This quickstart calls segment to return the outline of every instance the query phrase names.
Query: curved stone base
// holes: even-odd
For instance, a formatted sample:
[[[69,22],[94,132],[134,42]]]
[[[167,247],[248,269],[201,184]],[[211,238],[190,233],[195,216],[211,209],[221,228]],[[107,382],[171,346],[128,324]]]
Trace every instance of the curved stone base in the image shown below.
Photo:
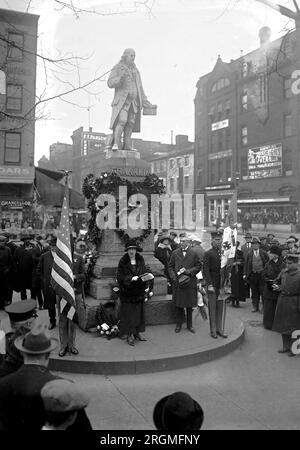
[[[147,342],[136,342],[134,347],[129,346],[126,341],[116,338],[109,340],[95,332],[85,333],[79,329],[76,338],[76,346],[80,352],[78,356],[67,356],[60,358],[57,354],[51,353],[49,369],[57,371],[90,374],[137,374],[179,369],[204,363],[226,355],[237,348],[243,342],[244,334],[244,326],[240,320],[229,318],[226,325],[227,339],[220,338],[214,339],[210,338],[208,322],[203,322],[195,311],[193,321],[196,333],[192,334],[184,327],[180,333],[174,333],[174,325],[161,325],[148,327],[143,335],[147,338]],[[52,331],[53,336],[58,334],[57,328]]]

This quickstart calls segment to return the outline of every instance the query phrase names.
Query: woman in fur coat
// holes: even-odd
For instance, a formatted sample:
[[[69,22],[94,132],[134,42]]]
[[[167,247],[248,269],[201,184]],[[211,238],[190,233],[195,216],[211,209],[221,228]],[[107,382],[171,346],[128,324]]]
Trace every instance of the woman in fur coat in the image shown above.
[[[119,284],[120,290],[121,311],[120,312],[120,335],[122,336],[127,335],[127,343],[132,346],[136,345],[134,340],[143,341],[147,340],[139,334],[145,331],[145,323],[144,308],[146,283],[141,280],[140,276],[148,272],[144,259],[139,253],[143,250],[133,241],[129,241],[126,246],[125,251],[125,255],[120,259],[117,272],[117,279]]]

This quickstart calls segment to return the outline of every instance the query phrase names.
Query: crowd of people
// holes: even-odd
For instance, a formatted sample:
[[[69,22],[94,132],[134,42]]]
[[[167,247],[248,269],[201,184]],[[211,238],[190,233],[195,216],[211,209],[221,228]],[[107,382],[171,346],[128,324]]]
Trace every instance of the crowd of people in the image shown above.
[[[254,207],[250,209],[239,213],[238,218],[239,223],[241,223],[243,232],[246,232],[250,230],[253,224],[263,224],[266,230],[268,224],[275,224],[273,225],[283,224],[287,225],[292,224],[297,225],[299,222],[298,211],[294,208],[256,208]]]
[[[89,399],[76,384],[56,377],[47,370],[50,353],[60,344],[59,356],[64,357],[67,353],[78,355],[75,345],[75,325],[56,309],[58,298],[51,285],[51,271],[56,248],[56,237],[51,235],[45,240],[40,236],[22,236],[23,246],[17,246],[5,232],[0,237],[0,277],[1,287],[0,308],[5,309],[10,318],[11,328],[5,335],[6,353],[0,360],[0,429],[61,429],[87,430],[92,428],[85,412]],[[225,320],[226,302],[237,308],[251,296],[254,313],[263,311],[263,324],[265,328],[281,333],[283,347],[278,351],[293,356],[293,332],[300,329],[300,249],[297,237],[291,234],[282,245],[271,232],[261,239],[248,233],[244,235],[245,243],[233,242],[236,248],[235,255],[227,264],[231,288],[229,297],[224,296],[224,272],[221,267],[223,230],[219,229],[211,233],[211,248],[205,251],[199,238],[182,231],[178,236],[174,231],[162,230],[156,238],[154,255],[163,265],[163,273],[167,281],[177,314],[174,333],[180,333],[185,322],[188,331],[194,334],[192,309],[208,305],[210,334],[213,339],[228,337],[225,333]],[[130,347],[147,339],[142,334],[145,330],[145,302],[153,288],[154,276],[142,255],[142,248],[136,240],[128,240],[118,265],[117,274],[120,301],[119,338],[125,340]],[[203,419],[203,412],[199,404],[185,393],[175,393],[162,399],[155,405],[153,418],[156,428],[168,430],[177,429],[179,419],[189,429],[200,429]],[[81,296],[85,277],[84,254],[87,248],[81,239],[71,240],[75,293]],[[40,324],[37,319],[38,309],[48,309],[49,325]],[[59,318],[59,341],[47,334],[56,326],[56,314]],[[12,301],[13,290],[20,292],[20,301]],[[27,289],[32,297],[27,300]],[[172,405],[178,406],[172,412]]]

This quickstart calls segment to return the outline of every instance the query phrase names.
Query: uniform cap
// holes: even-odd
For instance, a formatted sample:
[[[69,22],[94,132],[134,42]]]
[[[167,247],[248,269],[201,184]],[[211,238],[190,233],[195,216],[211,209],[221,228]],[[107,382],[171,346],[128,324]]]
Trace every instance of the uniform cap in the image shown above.
[[[5,308],[5,310],[9,316],[10,321],[13,322],[22,322],[27,320],[35,316],[37,305],[37,304],[36,300],[30,299],[26,299],[28,300],[25,300],[14,302],[9,305]]]
[[[214,231],[212,232],[211,233],[211,237],[214,238],[218,238],[218,237],[222,238],[223,234],[221,231]]]

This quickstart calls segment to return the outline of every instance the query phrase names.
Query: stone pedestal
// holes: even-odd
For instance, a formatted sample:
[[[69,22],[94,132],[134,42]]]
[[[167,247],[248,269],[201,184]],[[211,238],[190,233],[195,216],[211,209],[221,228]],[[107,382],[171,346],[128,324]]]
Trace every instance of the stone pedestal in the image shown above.
[[[102,238],[98,248],[99,256],[94,269],[95,278],[91,280],[89,295],[96,301],[87,302],[86,309],[82,311],[78,321],[82,329],[87,329],[87,323],[86,317],[89,316],[88,323],[93,323],[93,314],[95,315],[96,307],[97,303],[105,302],[111,299],[112,291],[112,285],[115,284],[117,267],[120,259],[124,254],[124,244],[115,230],[104,230],[102,233]],[[146,314],[149,318],[148,323],[172,323],[174,320],[174,309],[171,300],[171,296],[167,296],[167,281],[163,276],[163,266],[154,256],[154,231],[142,242],[143,251],[142,255],[155,276],[154,283],[153,296],[147,303]],[[113,172],[118,174],[121,178],[125,178],[133,182],[138,182],[143,181],[150,172],[150,163],[141,160],[139,152],[135,151],[106,149],[106,159],[101,168],[101,174],[105,173],[109,174]],[[127,229],[126,231],[129,236],[133,238],[141,235],[142,230],[133,230]],[[160,311],[164,313],[161,314],[155,311]]]

